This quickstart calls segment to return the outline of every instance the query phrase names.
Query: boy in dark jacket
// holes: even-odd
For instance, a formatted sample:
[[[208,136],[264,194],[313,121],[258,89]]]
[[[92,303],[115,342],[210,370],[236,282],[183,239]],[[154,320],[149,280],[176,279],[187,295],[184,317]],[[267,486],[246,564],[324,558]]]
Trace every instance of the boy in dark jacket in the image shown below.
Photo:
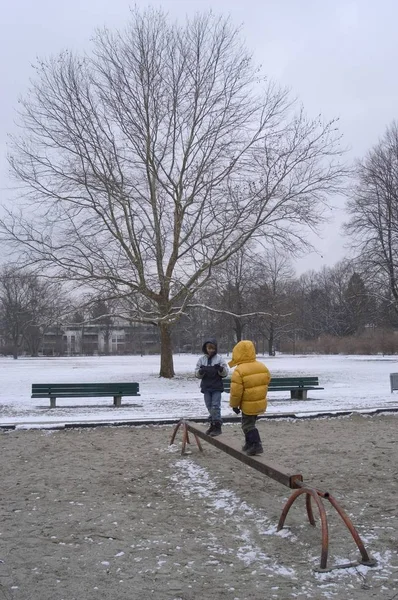
[[[197,361],[195,372],[195,376],[201,379],[201,391],[204,395],[204,400],[209,414],[210,426],[206,432],[208,435],[217,436],[222,433],[221,404],[221,395],[224,389],[222,378],[227,377],[229,370],[226,361],[217,352],[217,342],[215,338],[208,338],[204,343],[202,348],[203,354]]]

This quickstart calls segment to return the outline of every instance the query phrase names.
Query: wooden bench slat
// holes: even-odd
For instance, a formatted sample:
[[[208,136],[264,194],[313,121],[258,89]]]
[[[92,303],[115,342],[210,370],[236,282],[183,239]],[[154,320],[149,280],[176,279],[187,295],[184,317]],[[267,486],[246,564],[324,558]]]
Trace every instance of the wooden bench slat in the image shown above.
[[[32,388],[39,389],[39,388],[46,389],[52,388],[53,389],[59,389],[63,388],[68,389],[88,389],[92,388],[105,389],[112,389],[116,388],[121,389],[125,388],[128,389],[138,388],[140,384],[136,383],[117,383],[105,384],[97,383],[79,384],[60,383],[56,384],[32,384]]]
[[[93,392],[95,393],[87,392],[83,393],[85,394],[75,393],[58,393],[51,394],[32,394],[31,398],[47,398],[52,395],[58,398],[68,398],[68,397],[72,398],[93,397],[108,397],[116,395],[127,396],[140,396],[140,394],[138,393],[131,394],[127,393],[121,394],[117,393],[113,393]]]
[[[269,392],[270,391],[275,391],[287,389],[294,389],[298,390],[303,389],[301,390],[308,389],[312,389],[320,387],[316,385],[296,385],[292,384],[274,385],[270,384],[268,387]]]
[[[117,391],[126,392],[138,392],[140,386],[87,386],[83,387],[75,386],[38,386],[32,385],[32,393],[41,393],[56,392],[61,393],[68,392],[73,393],[88,392],[86,393],[95,392],[100,392],[105,393]]]
[[[275,378],[271,378],[271,382],[277,383],[281,382],[282,383],[289,382],[287,383],[294,382],[303,382],[305,383],[314,381],[318,381],[318,377],[273,377]]]
[[[48,388],[47,390],[43,389],[39,390],[33,390],[32,393],[34,394],[38,393],[43,394],[50,394],[54,395],[59,394],[64,394],[68,393],[73,394],[85,394],[83,393],[92,394],[98,393],[109,394],[117,393],[128,394],[130,393],[135,394],[139,392],[137,388],[130,389],[124,388],[114,388],[105,390],[100,388],[94,389],[82,389],[76,388],[72,390],[69,390],[65,388]]]
[[[274,387],[278,387],[282,386],[291,385],[298,387],[304,387],[310,385],[318,385],[318,379],[301,380],[295,379],[274,380],[276,379],[272,380],[271,380],[269,385]]]
[[[93,388],[87,389],[76,388],[68,390],[67,388],[49,388],[45,389],[33,390],[33,393],[87,393],[106,393],[110,394],[115,393],[133,393],[133,394],[138,392],[138,388],[110,388],[106,389],[100,388]]]
[[[281,391],[298,390],[296,391],[304,390],[325,389],[322,387],[316,386],[304,386],[306,387],[297,386],[275,387],[269,386],[268,391]]]

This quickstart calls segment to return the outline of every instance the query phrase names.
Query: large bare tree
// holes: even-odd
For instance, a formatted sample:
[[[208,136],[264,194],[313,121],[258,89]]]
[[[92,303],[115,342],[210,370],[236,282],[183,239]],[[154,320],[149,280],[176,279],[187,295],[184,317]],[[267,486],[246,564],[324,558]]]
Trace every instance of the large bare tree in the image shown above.
[[[346,226],[346,230],[350,237],[351,246],[357,254],[359,262],[368,275],[372,275],[372,280],[378,282],[379,293],[385,300],[390,297],[396,312],[398,313],[398,124],[393,122],[387,129],[382,139],[372,148],[364,159],[357,164],[356,175],[356,184],[352,187],[347,205],[350,219]]]
[[[66,52],[39,63],[30,93],[21,104],[22,137],[15,139],[10,158],[11,169],[26,193],[19,212],[10,209],[1,224],[4,240],[15,243],[26,264],[32,264],[99,292],[102,298],[123,298],[129,318],[156,324],[161,331],[161,376],[170,377],[174,375],[170,330],[196,292],[211,277],[213,268],[223,263],[255,236],[267,236],[289,248],[298,242],[305,244],[302,225],[315,228],[322,218],[322,204],[338,189],[344,170],[340,163],[340,145],[335,123],[308,119],[290,98],[288,92],[265,80],[229,21],[206,13],[187,20],[185,24],[171,23],[162,11],[134,11],[126,31],[113,33],[104,29],[96,34],[92,54],[81,57]]]

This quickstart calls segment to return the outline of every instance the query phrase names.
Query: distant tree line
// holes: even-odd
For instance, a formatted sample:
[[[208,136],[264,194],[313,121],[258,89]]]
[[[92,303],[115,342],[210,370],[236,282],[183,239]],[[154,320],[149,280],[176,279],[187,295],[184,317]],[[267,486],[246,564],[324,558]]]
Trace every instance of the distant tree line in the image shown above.
[[[387,282],[381,288],[380,281],[371,279],[358,262],[344,260],[332,267],[306,273],[297,278],[288,257],[275,252],[257,252],[242,250],[215,273],[207,288],[199,291],[171,330],[174,352],[199,352],[204,338],[210,334],[218,337],[222,352],[230,352],[237,340],[250,338],[254,341],[259,352],[271,355],[277,351],[291,353],[354,353],[362,354],[398,352],[398,314],[395,301]],[[110,354],[110,337],[120,317],[119,301],[107,302],[96,297],[75,298],[71,291],[48,279],[43,280],[37,275],[6,266],[0,275],[0,349],[3,354],[12,354],[16,357],[22,352],[36,356],[42,351],[46,336],[55,329],[60,333],[72,326],[81,328],[83,340],[84,329],[94,324],[104,339],[103,354]],[[125,350],[132,353],[143,353],[149,350],[142,347],[139,327]],[[160,335],[154,322],[154,339],[149,351],[160,352]],[[94,347],[82,344],[81,353],[92,353]],[[54,353],[60,355],[66,351],[60,345]]]

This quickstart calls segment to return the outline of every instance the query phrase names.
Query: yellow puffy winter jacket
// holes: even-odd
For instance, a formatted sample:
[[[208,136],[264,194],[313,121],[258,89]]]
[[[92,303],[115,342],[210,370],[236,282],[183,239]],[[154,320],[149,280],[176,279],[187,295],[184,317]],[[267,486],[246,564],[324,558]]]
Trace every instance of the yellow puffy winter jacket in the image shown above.
[[[240,408],[244,414],[251,415],[258,415],[266,410],[267,403],[266,396],[271,375],[267,367],[262,363],[256,360],[256,355],[254,346],[252,342],[247,340],[241,340],[233,349],[232,356],[232,360],[228,363],[231,368],[236,366],[231,379],[230,404],[232,408]]]

